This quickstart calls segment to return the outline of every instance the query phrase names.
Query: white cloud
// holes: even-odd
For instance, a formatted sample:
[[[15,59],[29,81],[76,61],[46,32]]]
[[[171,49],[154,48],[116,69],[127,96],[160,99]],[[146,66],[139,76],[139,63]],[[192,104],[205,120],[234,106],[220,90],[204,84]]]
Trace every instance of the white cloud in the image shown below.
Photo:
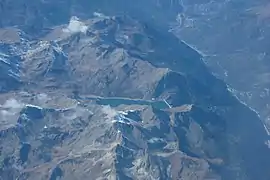
[[[63,29],[64,32],[71,33],[77,33],[79,32],[86,33],[86,32],[88,28],[83,22],[79,21],[79,20],[76,16],[72,16],[74,17],[71,17],[69,24],[67,28]]]
[[[1,106],[4,108],[19,109],[21,109],[23,106],[23,104],[19,102],[15,99],[9,99]]]
[[[19,111],[20,112],[24,105],[15,99],[8,99],[2,106],[0,103],[0,120],[2,124],[10,124],[10,125],[16,122],[16,118],[13,118],[13,117],[18,115]]]
[[[13,114],[6,110],[2,110],[1,109],[0,114],[5,117],[11,115]]]

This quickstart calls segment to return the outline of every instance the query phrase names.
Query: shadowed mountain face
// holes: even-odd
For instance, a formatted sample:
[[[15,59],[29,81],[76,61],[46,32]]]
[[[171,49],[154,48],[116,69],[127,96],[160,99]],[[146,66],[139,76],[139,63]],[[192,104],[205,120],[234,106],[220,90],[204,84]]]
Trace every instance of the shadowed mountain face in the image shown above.
[[[179,19],[179,24],[173,27],[174,31],[177,36],[198,49],[205,54],[205,60],[209,66],[219,77],[223,79],[235,89],[234,92],[240,99],[258,111],[266,124],[269,124],[269,89],[270,85],[269,80],[269,48],[270,28],[269,30],[270,14],[269,1],[264,0],[254,1],[241,1],[237,0],[227,1],[195,1],[183,1],[184,8],[185,10]]]
[[[270,175],[268,169],[270,165],[270,151],[268,147],[268,138],[263,125],[257,115],[232,95],[224,82],[214,77],[204,64],[200,54],[160,26],[165,26],[167,20],[182,10],[176,1],[151,1],[125,5],[119,0],[119,5],[105,1],[87,3],[83,1],[37,1],[30,6],[22,1],[15,2],[7,0],[1,3],[2,15],[10,15],[9,19],[1,19],[1,27],[7,29],[12,38],[1,37],[1,55],[3,62],[0,66],[4,81],[0,97],[0,179],[51,179],[114,179],[177,180],[212,179],[267,180]],[[156,17],[142,17],[150,12]],[[97,10],[106,14],[92,13]],[[168,16],[160,18],[164,12]]]
[[[84,19],[87,19],[92,16],[93,12],[100,12],[107,15],[126,14],[133,17],[140,18],[141,20],[151,22],[161,26],[166,24],[168,20],[173,18],[183,9],[180,2],[177,0],[166,1],[168,0],[147,0],[149,1],[139,0],[135,3],[131,0],[116,0],[112,1],[108,0],[99,0],[101,1],[93,0],[90,1],[86,0],[80,0],[76,1],[72,0],[61,0],[57,1],[50,0],[36,1],[29,5],[26,0],[20,0],[16,1],[10,0],[4,0],[0,2],[0,17],[10,17],[8,18],[1,18],[0,23],[0,27],[13,26],[19,26],[27,31],[38,33],[41,31],[45,31],[53,25],[58,25],[68,21],[71,16],[78,16]]]

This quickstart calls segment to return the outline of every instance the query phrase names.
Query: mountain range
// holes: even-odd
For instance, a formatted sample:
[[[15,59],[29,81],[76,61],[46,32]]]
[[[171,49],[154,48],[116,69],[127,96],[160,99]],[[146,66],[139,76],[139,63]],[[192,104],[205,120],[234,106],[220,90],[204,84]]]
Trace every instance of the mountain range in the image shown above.
[[[6,0],[1,0],[0,5],[0,170],[0,179],[37,180],[49,179],[53,180],[60,179],[127,180],[131,179],[146,180],[205,180],[233,179],[242,180],[269,180],[270,155],[267,127],[258,113],[244,103],[238,93],[212,70],[216,67],[208,64],[206,55],[186,42],[193,35],[187,34],[182,38],[187,27],[178,27],[172,19],[185,20],[185,13],[190,12],[187,8],[195,5],[185,6],[185,2],[177,1],[154,0],[133,2],[119,0],[109,1],[61,0],[57,1],[41,0],[35,2]],[[173,26],[178,29],[169,29]]]

